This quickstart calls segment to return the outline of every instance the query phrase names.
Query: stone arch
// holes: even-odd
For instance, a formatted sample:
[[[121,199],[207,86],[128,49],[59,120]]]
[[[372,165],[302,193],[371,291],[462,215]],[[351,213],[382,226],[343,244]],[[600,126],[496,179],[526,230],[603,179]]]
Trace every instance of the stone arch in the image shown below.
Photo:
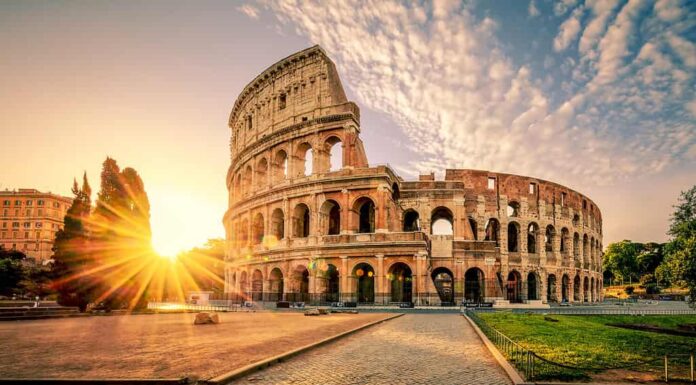
[[[288,178],[288,156],[285,150],[279,149],[275,154],[272,165],[272,180],[275,182],[280,182]]]
[[[576,274],[574,278],[573,289],[573,300],[577,302],[581,301],[581,281],[580,276]]]
[[[357,284],[356,287],[356,297],[358,303],[373,303],[375,298],[375,273],[373,267],[368,263],[362,262],[353,267],[352,275],[355,279]]]
[[[396,262],[389,267],[387,277],[390,283],[391,302],[412,302],[412,271],[408,264],[401,262]]]
[[[508,252],[519,252],[520,249],[519,244],[519,224],[513,221],[508,223],[507,230],[507,244]]]
[[[269,301],[279,301],[283,300],[284,286],[283,274],[280,268],[276,267],[271,270],[269,277]]]
[[[469,216],[468,218],[468,222],[472,232],[473,240],[478,240],[478,228],[476,220],[473,217]]]
[[[281,208],[277,208],[273,210],[271,217],[271,228],[270,234],[278,240],[285,238],[285,219],[283,210]]]
[[[594,267],[595,259],[595,244],[594,237],[590,237],[590,266],[591,268]]]
[[[251,166],[252,165],[247,165],[244,171],[243,177],[242,186],[243,195],[246,196],[251,194],[252,180],[253,170]]]
[[[248,298],[249,287],[248,284],[248,275],[246,271],[242,271],[240,272],[239,285],[239,291],[241,295],[245,298]]]
[[[487,222],[485,228],[485,241],[495,241],[497,247],[499,245],[500,233],[500,225],[497,219],[493,218],[489,218]]]
[[[589,262],[589,242],[588,235],[584,233],[583,238],[583,268],[587,268],[587,266]]]
[[[343,167],[343,145],[342,141],[338,136],[332,135],[327,138],[324,143],[324,147],[327,155],[327,160],[326,171],[340,171]]]
[[[313,173],[313,168],[314,156],[312,146],[307,142],[303,142],[297,146],[295,153],[295,158],[297,161],[297,167],[295,167],[297,177],[308,176]]]
[[[539,300],[539,284],[540,284],[537,273],[533,271],[530,271],[527,276],[527,300]]]
[[[513,303],[518,303],[522,302],[522,279],[520,274],[517,270],[513,270],[508,273],[506,288],[506,299]]]
[[[392,185],[392,199],[395,203],[396,202],[400,200],[400,189],[398,183],[394,182]]]
[[[431,214],[431,235],[453,235],[454,216],[452,212],[448,207],[441,206],[434,209]]]
[[[257,162],[255,169],[256,175],[255,174],[256,188],[258,189],[262,189],[266,187],[268,182],[268,160],[264,157]]]
[[[560,251],[562,254],[567,255],[570,246],[569,245],[569,230],[565,227],[564,226],[561,230]]]
[[[300,238],[304,238],[310,236],[310,211],[308,206],[304,203],[300,203],[295,206],[293,213],[293,237]]]
[[[419,213],[413,209],[409,209],[404,212],[403,227],[403,231],[407,232],[420,231],[420,224]]]
[[[254,217],[252,228],[252,241],[254,245],[263,243],[265,231],[264,226],[264,219],[262,213],[257,213]]]
[[[309,271],[306,265],[296,265],[292,272],[292,294],[288,293],[289,295],[289,300],[294,301],[309,302]]]
[[[595,288],[595,280],[596,279],[592,278],[590,280],[591,289],[590,290],[591,300],[593,303],[596,299]]]
[[[240,222],[239,228],[238,231],[239,236],[238,239],[240,246],[241,247],[246,247],[249,243],[249,235],[248,231],[249,227],[249,223],[247,218],[243,218]]]
[[[474,267],[467,270],[464,277],[464,296],[466,300],[471,302],[478,303],[484,301],[485,293],[485,276],[482,270]]]
[[[546,227],[545,236],[545,251],[548,252],[554,252],[554,243],[556,235],[556,233],[555,229],[553,225],[549,225]]]
[[[553,274],[548,274],[547,279],[547,301],[550,302],[557,302],[556,287],[557,283],[556,280],[556,276]]]
[[[520,205],[518,202],[514,201],[510,201],[507,206],[507,216],[510,217],[519,217],[520,215]]]
[[[578,214],[574,214],[572,221],[573,227],[578,227],[579,225],[580,220],[580,216]]]
[[[586,276],[585,276],[583,281],[584,297],[584,301],[586,302],[590,301],[590,295],[589,291],[590,289],[589,278]]]
[[[434,269],[431,275],[431,277],[438,293],[440,300],[442,304],[454,305],[454,276],[450,270],[444,267],[439,267]]]
[[[326,280],[325,301],[328,302],[338,302],[340,299],[340,277],[338,268],[332,264],[328,264],[324,274]]]
[[[561,293],[562,301],[564,302],[568,302],[569,300],[569,288],[570,282],[569,278],[567,274],[563,274],[562,277],[561,289]]]
[[[573,254],[576,259],[580,257],[580,239],[579,235],[576,231],[573,236]]]
[[[339,204],[335,200],[329,199],[322,204],[320,211],[320,226],[325,235],[336,235],[340,234],[341,230],[341,209]]]
[[[354,201],[352,213],[353,212],[357,220],[353,223],[357,224],[357,233],[374,233],[375,229],[375,206],[374,202],[370,197],[362,196]]]
[[[252,300],[257,301],[263,301],[263,274],[260,269],[255,269],[252,274],[251,285],[251,294]]]
[[[535,222],[531,222],[528,226],[527,237],[527,252],[530,254],[536,254],[538,251],[539,228],[539,226]]]
[[[235,199],[241,199],[241,198],[244,194],[244,193],[242,189],[242,181],[243,177],[241,172],[239,172],[234,179],[234,183]]]

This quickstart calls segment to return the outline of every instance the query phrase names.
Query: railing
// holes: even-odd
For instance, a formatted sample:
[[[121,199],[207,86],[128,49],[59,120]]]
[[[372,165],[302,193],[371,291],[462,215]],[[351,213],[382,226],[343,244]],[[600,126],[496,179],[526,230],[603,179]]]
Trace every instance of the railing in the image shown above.
[[[170,302],[148,302],[147,309],[154,310],[177,311],[208,311],[223,312],[236,311],[240,306],[236,304],[220,305],[202,305],[186,303]]]
[[[543,357],[491,326],[477,315],[476,311],[466,310],[465,314],[471,319],[510,362],[518,369],[527,381],[555,379],[574,380],[588,377],[588,373],[595,373],[608,370],[627,369],[639,369],[649,367],[654,370],[661,369],[664,381],[667,382],[671,379],[684,379],[688,377],[692,384],[695,380],[694,353],[688,354],[671,354],[660,357],[652,357],[644,360],[631,362],[627,364],[608,367],[586,366],[578,366],[556,362]],[[688,371],[683,370],[688,364]]]

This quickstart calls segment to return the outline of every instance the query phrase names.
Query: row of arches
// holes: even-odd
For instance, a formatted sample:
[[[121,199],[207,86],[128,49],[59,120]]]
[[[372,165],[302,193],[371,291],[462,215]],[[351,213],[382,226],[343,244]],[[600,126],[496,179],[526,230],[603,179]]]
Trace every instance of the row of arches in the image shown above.
[[[343,148],[342,141],[338,136],[332,135],[324,140],[317,155],[309,142],[303,142],[295,146],[293,150],[289,152],[285,149],[277,149],[270,157],[262,156],[240,168],[239,172],[234,176],[232,183],[235,200],[246,196],[251,195],[252,191],[265,188],[275,183],[281,182],[287,179],[311,175],[315,172],[323,173],[343,169]]]
[[[301,238],[308,237],[312,230],[311,222],[312,218],[309,206],[304,203],[299,203],[293,208],[290,220],[291,233],[287,235],[285,226],[286,220],[284,211],[280,208],[273,209],[270,218],[269,229],[266,229],[266,223],[262,213],[256,213],[253,217],[251,225],[251,239],[248,232],[249,223],[247,218],[242,219],[238,224],[237,241],[242,246],[249,244],[262,244],[268,235],[273,239],[278,240],[291,236],[295,238]],[[355,200],[350,213],[356,217],[353,221],[355,228],[350,230],[360,233],[373,233],[375,229],[375,203],[371,198],[363,196]],[[324,202],[319,211],[319,230],[322,235],[338,235],[345,227],[341,222],[341,207],[337,201],[330,199]]]

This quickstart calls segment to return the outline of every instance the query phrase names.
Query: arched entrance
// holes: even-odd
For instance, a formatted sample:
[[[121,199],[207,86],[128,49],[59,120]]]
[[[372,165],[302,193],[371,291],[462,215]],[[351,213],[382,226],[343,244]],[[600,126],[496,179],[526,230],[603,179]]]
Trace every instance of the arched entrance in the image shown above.
[[[390,282],[391,296],[391,302],[412,302],[412,273],[410,267],[404,263],[399,262],[392,265],[389,270],[388,276],[387,276]]]
[[[454,289],[453,285],[454,281],[452,272],[446,268],[441,267],[434,270],[431,276],[439,296],[442,305],[446,306],[450,306],[454,305]]]
[[[356,280],[357,285],[356,288],[357,303],[373,303],[375,298],[374,287],[374,269],[368,263],[359,263],[353,270],[353,276]]]
[[[535,272],[531,272],[528,274],[527,283],[527,296],[528,300],[537,300],[539,299],[538,292],[538,281],[537,276]]]
[[[246,271],[242,271],[240,274],[239,285],[239,293],[241,297],[242,300],[245,300],[249,299],[248,286],[248,276]]]
[[[550,274],[548,275],[547,284],[547,301],[550,302],[557,302],[556,289],[556,284],[557,284],[555,275],[554,274]]]
[[[485,292],[484,287],[485,277],[483,271],[477,268],[471,268],[466,271],[465,275],[465,279],[464,296],[466,300],[471,302],[478,303],[482,302],[484,300]]]
[[[251,292],[252,300],[257,301],[263,301],[263,276],[261,271],[257,269],[254,272],[252,276],[252,285]]]
[[[569,292],[569,278],[565,273],[562,277],[562,285],[561,289],[562,299],[563,302],[568,302]]]
[[[281,301],[283,298],[283,274],[279,268],[274,268],[271,272],[269,278],[269,301]]]
[[[588,302],[590,301],[590,297],[589,290],[590,290],[589,279],[588,277],[585,277],[583,282],[584,294],[584,302]]]
[[[339,295],[340,282],[338,269],[333,264],[329,264],[326,271],[327,286],[326,291],[326,302],[337,302],[340,300]]]
[[[506,298],[512,303],[522,303],[522,282],[521,277],[519,272],[512,270],[508,275],[506,289]]]
[[[573,300],[577,302],[581,301],[580,300],[581,290],[581,280],[579,276],[580,275],[576,275],[574,279],[573,290]]]
[[[297,266],[293,272],[292,276],[294,289],[294,295],[288,300],[299,302],[309,302],[309,272],[306,266]]]

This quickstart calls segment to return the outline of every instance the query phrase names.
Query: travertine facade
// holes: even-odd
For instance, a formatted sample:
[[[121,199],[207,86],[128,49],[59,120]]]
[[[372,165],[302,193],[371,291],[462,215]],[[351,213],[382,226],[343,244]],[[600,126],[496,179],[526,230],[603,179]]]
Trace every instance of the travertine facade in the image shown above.
[[[320,47],[312,47],[275,63],[245,87],[234,106],[229,122],[232,132],[230,147],[232,156],[227,178],[230,206],[223,219],[228,242],[225,273],[226,293],[233,298],[275,301],[280,299],[316,302],[350,301],[372,303],[414,302],[420,304],[458,303],[462,301],[598,301],[601,291],[601,212],[589,198],[558,184],[534,178],[476,170],[446,170],[444,181],[437,181],[432,175],[421,175],[418,181],[405,181],[388,166],[369,167],[361,137],[359,108],[347,99],[334,64]]]
[[[56,232],[62,228],[65,215],[73,199],[49,193],[43,193],[33,189],[20,189],[16,191],[0,191],[0,227],[0,244],[6,249],[16,249],[39,262],[44,262],[50,259],[53,254],[52,250]]]

